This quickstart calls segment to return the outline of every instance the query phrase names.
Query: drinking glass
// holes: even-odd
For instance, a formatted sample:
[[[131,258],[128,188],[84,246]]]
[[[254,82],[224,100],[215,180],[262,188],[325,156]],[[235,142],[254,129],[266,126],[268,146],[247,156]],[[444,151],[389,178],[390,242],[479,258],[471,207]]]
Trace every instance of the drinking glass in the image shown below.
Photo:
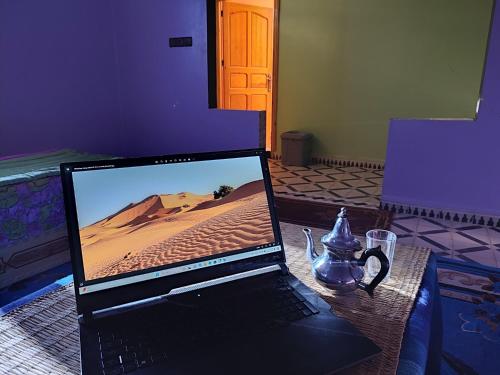
[[[389,261],[390,267],[388,272],[386,276],[383,281],[385,282],[389,279],[391,270],[397,237],[395,233],[386,230],[378,229],[367,231],[366,235],[367,249],[374,248],[380,246],[382,251],[387,257]],[[380,262],[374,257],[370,257],[367,262],[368,266],[368,274],[373,277],[376,276],[380,269]]]

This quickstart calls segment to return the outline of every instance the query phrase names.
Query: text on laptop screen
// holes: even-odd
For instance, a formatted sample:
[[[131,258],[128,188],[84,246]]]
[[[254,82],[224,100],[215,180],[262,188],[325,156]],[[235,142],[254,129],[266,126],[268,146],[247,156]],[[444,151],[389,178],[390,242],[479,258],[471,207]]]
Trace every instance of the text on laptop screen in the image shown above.
[[[256,156],[224,159],[80,171],[73,174],[73,179],[85,280],[90,281],[174,264],[232,252],[244,249],[252,250],[272,245],[275,241],[262,172],[260,158]]]

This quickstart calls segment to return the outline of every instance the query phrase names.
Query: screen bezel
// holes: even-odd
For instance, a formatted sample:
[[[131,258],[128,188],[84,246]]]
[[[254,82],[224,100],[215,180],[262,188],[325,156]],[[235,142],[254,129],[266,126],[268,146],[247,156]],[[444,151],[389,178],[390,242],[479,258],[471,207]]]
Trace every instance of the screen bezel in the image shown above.
[[[163,155],[150,157],[113,159],[84,162],[64,163],[60,166],[71,256],[76,300],[78,313],[83,314],[139,300],[166,294],[172,289],[191,284],[197,283],[277,264],[285,264],[285,256],[278,219],[276,213],[267,158],[267,152],[263,149],[201,153]],[[280,246],[281,250],[276,252],[200,269],[159,278],[121,286],[85,294],[79,294],[79,287],[84,278],[84,274],[72,173],[75,168],[106,169],[111,165],[115,168],[133,167],[158,164],[159,161],[192,159],[190,161],[213,160],[244,157],[259,156],[261,164],[263,176],[275,238],[276,246]],[[191,262],[182,263],[193,263],[205,259],[215,258],[222,254],[218,254],[211,257],[196,259]],[[175,265],[182,265],[181,262],[164,266],[158,269],[167,269]],[[148,269],[136,273],[146,273],[152,270]]]

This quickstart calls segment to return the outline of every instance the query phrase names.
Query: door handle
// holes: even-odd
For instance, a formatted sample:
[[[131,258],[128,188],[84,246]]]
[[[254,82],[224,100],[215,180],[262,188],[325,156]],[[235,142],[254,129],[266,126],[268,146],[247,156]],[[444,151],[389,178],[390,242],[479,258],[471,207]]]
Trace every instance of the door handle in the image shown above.
[[[271,92],[272,80],[271,74],[266,74],[267,84],[267,88],[268,92]]]

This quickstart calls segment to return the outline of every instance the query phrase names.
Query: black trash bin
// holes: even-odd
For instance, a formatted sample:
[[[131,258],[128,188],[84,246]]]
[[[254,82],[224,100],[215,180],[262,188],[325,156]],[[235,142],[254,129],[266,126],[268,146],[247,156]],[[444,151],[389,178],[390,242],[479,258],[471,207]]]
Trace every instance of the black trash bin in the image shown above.
[[[282,148],[282,165],[299,166],[305,166],[310,164],[311,154],[311,145],[312,135],[309,133],[297,131],[289,131],[281,134]]]

